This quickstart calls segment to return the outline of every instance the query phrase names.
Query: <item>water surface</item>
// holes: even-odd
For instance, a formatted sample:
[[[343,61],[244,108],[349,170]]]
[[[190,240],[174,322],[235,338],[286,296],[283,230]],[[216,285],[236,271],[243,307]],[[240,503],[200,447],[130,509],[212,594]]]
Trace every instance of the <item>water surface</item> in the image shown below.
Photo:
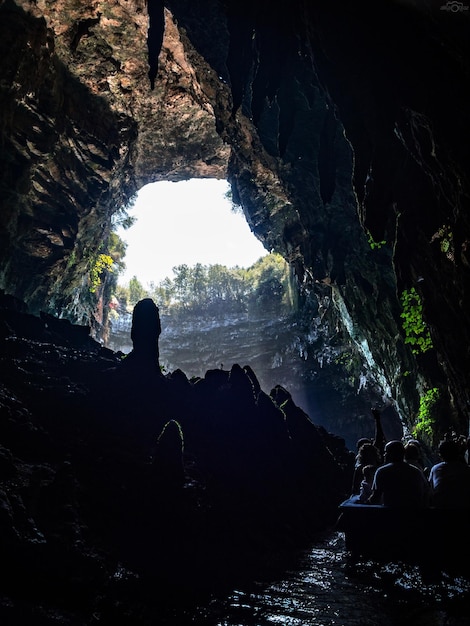
[[[357,564],[354,568],[348,566],[342,533],[335,532],[327,535],[293,559],[292,566],[273,579],[262,579],[238,586],[225,595],[214,596],[208,603],[199,606],[190,614],[186,613],[183,623],[216,626],[386,626],[461,626],[470,624],[470,580],[443,574],[439,580],[428,581],[423,579],[419,569],[399,563],[380,565],[370,561]]]

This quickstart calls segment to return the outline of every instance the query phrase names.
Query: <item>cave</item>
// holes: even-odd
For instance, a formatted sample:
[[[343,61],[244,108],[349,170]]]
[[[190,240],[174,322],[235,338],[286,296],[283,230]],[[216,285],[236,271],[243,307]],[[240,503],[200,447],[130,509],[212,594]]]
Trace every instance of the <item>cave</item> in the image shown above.
[[[359,369],[396,413],[406,434],[419,432],[431,448],[448,431],[469,435],[470,298],[469,124],[467,84],[469,68],[468,6],[441,0],[349,3],[271,2],[264,0],[144,0],[86,1],[4,0],[0,4],[1,147],[0,284],[3,300],[16,303],[3,335],[32,315],[59,335],[69,332],[111,364],[117,360],[98,343],[106,329],[109,292],[105,279],[91,291],[90,274],[107,245],[114,217],[128,206],[139,189],[151,182],[208,178],[227,179],[253,233],[267,249],[280,253],[291,266],[305,318],[305,342],[321,334],[327,349],[334,336],[346,344]],[[7,452],[0,457],[6,469],[12,467]],[[12,412],[13,400],[1,396]]]
[[[137,190],[148,182],[203,177],[227,178],[252,230],[268,250],[280,252],[293,268],[302,298],[314,308],[328,308],[329,325],[340,327],[389,402],[395,407],[407,429],[412,429],[419,415],[420,401],[430,389],[439,389],[438,430],[468,431],[468,211],[465,78],[467,70],[467,13],[436,3],[393,2],[382,12],[370,2],[360,7],[305,7],[303,2],[267,8],[266,3],[122,1],[110,4],[34,3],[8,1],[2,3],[2,138],[1,288],[25,302],[33,314],[42,311],[100,330],[107,312],[101,293],[89,294],[87,276],[109,234],[112,215],[130,203]],[[424,351],[403,331],[402,295],[415,294],[432,348]]]

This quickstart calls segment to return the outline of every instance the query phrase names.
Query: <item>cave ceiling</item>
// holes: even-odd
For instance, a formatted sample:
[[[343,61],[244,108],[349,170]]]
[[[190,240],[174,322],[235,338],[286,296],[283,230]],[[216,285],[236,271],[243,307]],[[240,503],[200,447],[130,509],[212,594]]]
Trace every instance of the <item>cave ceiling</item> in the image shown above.
[[[114,220],[144,184],[161,180],[178,181],[196,177],[228,179],[252,230],[267,248],[281,252],[291,265],[304,298],[329,306],[389,398],[393,399],[404,414],[416,411],[425,389],[439,387],[445,400],[443,407],[462,424],[468,424],[470,354],[469,205],[469,105],[467,91],[469,72],[469,7],[448,2],[323,2],[247,0],[103,0],[3,0],[0,4],[0,81],[1,140],[0,287],[25,301],[32,312],[47,311],[83,324],[100,325],[103,321],[103,302],[89,288],[89,269],[105,246]],[[419,295],[434,347],[425,354],[414,354],[402,331],[400,295],[414,288]]]

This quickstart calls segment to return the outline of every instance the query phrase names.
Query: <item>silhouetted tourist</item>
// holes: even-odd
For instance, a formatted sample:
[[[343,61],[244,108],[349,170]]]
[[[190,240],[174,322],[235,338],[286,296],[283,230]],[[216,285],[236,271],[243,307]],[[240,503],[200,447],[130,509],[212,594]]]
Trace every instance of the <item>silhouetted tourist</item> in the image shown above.
[[[416,439],[411,439],[406,442],[405,447],[405,452],[404,457],[405,461],[417,467],[422,470],[426,476],[429,472],[429,468],[426,470],[421,447],[420,443]]]
[[[422,476],[423,483],[425,491],[425,498],[426,506],[428,506],[430,502],[430,488],[424,468],[424,464],[422,460],[421,450],[418,442],[414,440],[411,440],[405,444],[404,451],[404,458],[405,462],[417,468],[421,472]]]
[[[381,504],[392,507],[401,507],[418,508],[426,506],[426,492],[422,474],[420,470],[404,461],[404,444],[398,440],[392,440],[385,445],[385,464],[378,468],[374,476],[372,494],[368,502],[372,504]]]
[[[154,301],[150,298],[145,298],[136,304],[133,311],[131,333],[131,337],[133,344],[133,349],[129,355],[125,359],[126,364],[137,364],[157,369],[160,375],[159,352],[158,342],[161,331],[161,327],[159,314],[159,310]]]
[[[361,447],[365,444],[372,444],[372,439],[363,437],[359,439],[358,440],[356,444],[356,455],[358,454]]]
[[[384,448],[386,439],[382,428],[380,411],[377,409],[370,409],[375,423],[373,439],[367,438],[360,438],[356,443],[357,451],[352,484],[352,494],[355,495],[359,494],[360,484],[363,478],[363,467],[370,464],[376,466],[382,465],[383,460]]]
[[[431,469],[429,477],[429,482],[431,486],[431,505],[438,508],[459,509],[470,509],[470,469],[466,463],[462,455],[462,448],[459,442],[451,439],[447,439],[442,441],[439,445],[438,450],[441,457],[442,461],[434,465]]]
[[[359,494],[360,490],[361,482],[363,479],[363,468],[368,465],[372,465],[376,467],[380,466],[382,462],[382,458],[378,449],[372,444],[370,440],[366,440],[366,443],[362,444],[359,450],[356,458],[356,462],[353,475],[352,494],[355,495]]]
[[[459,435],[456,439],[459,445],[461,451],[461,455],[463,460],[466,461],[467,443],[467,438],[463,435]]]
[[[359,503],[366,503],[372,494],[372,490],[373,480],[378,466],[372,465],[365,465],[362,470],[363,476],[360,487],[359,496]]]

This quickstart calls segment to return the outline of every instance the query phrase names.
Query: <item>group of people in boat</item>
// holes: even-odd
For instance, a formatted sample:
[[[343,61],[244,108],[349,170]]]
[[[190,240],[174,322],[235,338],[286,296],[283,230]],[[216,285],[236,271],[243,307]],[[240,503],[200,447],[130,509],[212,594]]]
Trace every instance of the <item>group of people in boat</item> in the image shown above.
[[[448,509],[470,509],[470,460],[469,456],[470,438],[450,433],[441,441],[438,447],[439,461],[430,466],[425,466],[420,443],[416,440],[410,440],[405,443],[399,440],[386,441],[381,424],[379,410],[372,410],[376,425],[374,439],[360,439],[357,444],[356,460],[353,478],[351,502],[359,504],[372,504],[390,507],[422,508],[429,507]]]

